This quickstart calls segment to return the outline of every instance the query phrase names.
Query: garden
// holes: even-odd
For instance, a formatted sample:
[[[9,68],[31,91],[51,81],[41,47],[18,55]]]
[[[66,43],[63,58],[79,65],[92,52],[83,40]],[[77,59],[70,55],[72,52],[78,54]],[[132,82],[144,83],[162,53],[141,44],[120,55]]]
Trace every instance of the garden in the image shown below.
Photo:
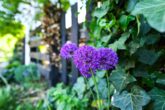
[[[0,0],[0,110],[165,110],[165,0]]]

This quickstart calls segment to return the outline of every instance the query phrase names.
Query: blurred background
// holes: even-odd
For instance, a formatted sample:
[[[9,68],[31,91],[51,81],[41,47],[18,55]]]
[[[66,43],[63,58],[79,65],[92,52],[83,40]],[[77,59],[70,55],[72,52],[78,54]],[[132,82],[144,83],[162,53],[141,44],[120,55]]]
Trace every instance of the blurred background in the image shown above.
[[[73,84],[76,80],[78,76],[78,72],[73,65],[64,60],[60,59],[59,52],[60,48],[65,42],[70,41],[77,43],[80,42],[84,43],[86,34],[85,29],[84,23],[86,16],[86,1],[84,0],[46,0],[1,0],[0,3],[0,110],[46,110],[51,108],[47,101],[43,101],[46,96],[46,92],[50,87],[55,86],[58,82],[63,82],[66,84]],[[70,77],[73,72],[71,68],[75,69],[74,71],[75,77]],[[60,85],[60,89],[61,89],[63,85]]]

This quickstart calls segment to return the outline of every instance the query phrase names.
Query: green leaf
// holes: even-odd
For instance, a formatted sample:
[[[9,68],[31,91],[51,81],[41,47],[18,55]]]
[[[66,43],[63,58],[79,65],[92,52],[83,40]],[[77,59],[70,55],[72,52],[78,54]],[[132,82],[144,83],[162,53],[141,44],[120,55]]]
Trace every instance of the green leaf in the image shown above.
[[[107,13],[109,9],[109,4],[110,4],[109,0],[105,1],[104,1],[100,8],[95,8],[97,9],[93,12],[93,16],[98,17],[96,18],[100,18],[107,14]]]
[[[163,0],[142,0],[138,3],[137,3],[133,11],[132,12],[133,15],[141,14],[145,15],[143,16],[146,17],[148,22],[150,25],[152,27],[158,31],[161,32],[165,32],[165,18],[164,20],[165,12],[165,1]]]
[[[98,106],[99,108],[98,103],[103,104],[104,101],[102,100],[96,100],[92,101],[92,102],[91,106],[94,107],[98,108]]]
[[[107,36],[103,36],[101,39],[102,42],[106,43],[111,39],[111,35],[106,35]]]
[[[109,48],[112,48],[114,50],[118,50],[119,49],[123,50],[126,49],[125,43],[128,38],[129,38],[130,34],[131,33],[123,33],[119,39],[112,44],[109,45]]]
[[[130,83],[136,81],[136,79],[132,76],[129,74],[125,73],[125,71],[123,69],[119,68],[113,71],[112,72],[110,76],[110,80],[116,89],[117,91],[121,91],[122,90]]]
[[[134,8],[137,2],[137,0],[128,0],[128,2],[126,10],[129,12],[131,12]]]
[[[149,93],[151,97],[154,102],[153,110],[165,110],[165,91],[157,88],[153,88]]]
[[[106,26],[107,23],[105,22],[107,22],[106,19],[101,19],[99,23],[99,26],[102,27]]]
[[[139,47],[143,46],[144,45],[140,45],[140,41],[136,40],[132,40],[128,45],[129,49],[131,55],[136,52]]]
[[[123,56],[120,60],[121,64],[120,62],[120,66],[126,70],[129,70],[131,68],[135,68],[135,61],[133,59],[129,59],[124,57],[123,59]]]
[[[85,82],[83,78],[84,77],[80,77],[76,80],[78,81],[74,84],[73,89],[74,90],[77,92],[79,98],[83,98],[83,94],[85,90],[86,87]]]
[[[156,83],[163,85],[165,85],[165,74],[158,74],[157,72],[157,78]]]
[[[138,48],[143,47],[145,45],[152,45],[159,41],[160,37],[160,35],[158,34],[149,34],[147,35],[146,35],[134,38],[128,45],[129,49],[131,55],[136,52]]]
[[[14,72],[14,76],[17,81],[20,82],[24,81],[23,74],[23,73],[26,69],[26,67],[22,65],[18,67],[17,67]]]
[[[137,67],[136,65],[136,69],[135,67],[132,72],[135,77],[141,77],[148,78],[149,76],[149,74],[145,68],[147,68],[143,65],[138,65]]]
[[[67,11],[70,6],[70,4],[68,0],[60,0],[61,5],[60,3],[62,9],[65,11]]]
[[[140,34],[143,35],[147,34],[151,29],[150,25],[146,22],[146,20],[144,16],[139,16],[135,17],[137,18],[138,22],[140,22]]]
[[[154,44],[160,39],[160,35],[158,34],[150,34],[144,37],[145,43],[145,44],[149,45]]]
[[[107,71],[103,70],[101,71],[97,71],[96,74],[99,78],[103,78],[105,76],[106,72]]]
[[[119,93],[114,94],[112,98],[112,105],[121,109],[122,110],[142,110],[142,107],[149,103],[150,99],[150,96],[143,90],[138,87],[134,86],[131,90],[131,92],[130,93],[126,91],[123,91],[121,94]]]
[[[138,59],[139,61],[145,64],[152,65],[156,62],[160,55],[160,52],[157,52],[157,53],[153,50],[140,49],[137,53]]]
[[[128,25],[129,25],[130,21],[134,20],[135,18],[132,16],[127,15],[129,16],[126,15],[122,15],[119,20],[119,25],[120,23],[121,27],[123,30],[124,32],[126,30]]]
[[[101,97],[102,98],[104,99],[107,98],[108,91],[106,79],[101,79],[100,81],[99,79],[98,86],[98,90]]]

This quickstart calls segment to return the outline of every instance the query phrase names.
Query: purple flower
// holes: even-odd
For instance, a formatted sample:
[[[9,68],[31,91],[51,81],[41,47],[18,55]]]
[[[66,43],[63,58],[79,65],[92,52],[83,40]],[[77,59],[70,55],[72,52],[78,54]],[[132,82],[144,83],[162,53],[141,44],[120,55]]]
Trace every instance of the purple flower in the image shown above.
[[[69,43],[64,44],[61,49],[60,51],[60,55],[64,58],[67,59],[72,58],[74,53],[78,48],[76,44],[74,43],[69,42]]]
[[[74,62],[76,66],[79,70],[82,75],[88,78],[89,77],[92,75],[91,71],[95,72],[99,65],[98,65],[97,50],[94,48],[90,46],[83,46],[81,47],[77,50],[75,52],[73,58]]]
[[[97,69],[102,70],[107,70],[112,69],[117,65],[118,61],[118,57],[116,52],[111,49],[107,48],[100,48],[98,51],[99,66],[99,68]]]

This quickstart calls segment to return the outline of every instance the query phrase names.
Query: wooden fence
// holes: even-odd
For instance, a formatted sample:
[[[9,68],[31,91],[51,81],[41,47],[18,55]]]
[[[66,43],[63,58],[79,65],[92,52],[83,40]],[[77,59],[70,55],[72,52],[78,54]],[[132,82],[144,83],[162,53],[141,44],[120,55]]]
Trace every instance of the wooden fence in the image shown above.
[[[56,67],[55,64],[51,64],[50,58],[53,57],[48,53],[41,53],[38,48],[38,47],[42,45],[46,45],[43,41],[43,39],[39,37],[35,36],[32,36],[31,35],[29,45],[30,43],[30,56],[31,62],[35,63],[37,66],[40,72],[48,81],[51,86],[52,86],[59,82],[63,82],[66,84],[74,84],[76,81],[79,74],[78,75],[78,71],[73,63],[74,62],[69,62],[64,59],[61,59],[61,65],[60,67]],[[75,43],[78,44],[79,44],[80,32],[81,31],[79,27],[77,13],[77,2],[75,5],[71,6],[71,15],[72,25],[70,29],[70,37],[68,31],[65,26],[66,25],[65,21],[65,12],[61,12],[60,30],[61,46],[68,40],[70,40]],[[89,18],[89,16],[87,13],[87,17]],[[49,46],[51,46],[50,44]],[[46,65],[45,63],[46,61]]]

